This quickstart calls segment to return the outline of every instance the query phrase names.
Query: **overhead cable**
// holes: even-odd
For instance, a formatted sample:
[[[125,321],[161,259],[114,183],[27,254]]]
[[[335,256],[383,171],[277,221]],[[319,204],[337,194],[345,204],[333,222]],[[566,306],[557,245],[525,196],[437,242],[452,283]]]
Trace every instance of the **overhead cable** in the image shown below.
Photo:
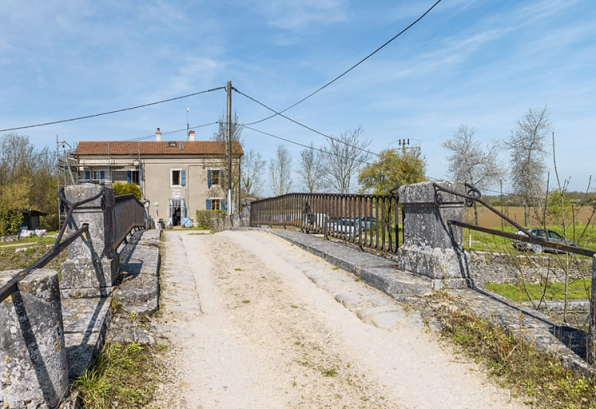
[[[250,127],[246,125],[243,125],[244,128],[251,130],[255,132],[263,134],[270,137],[285,141],[289,143],[307,148],[313,150],[329,155],[337,156],[343,159],[348,159],[346,156],[333,152],[307,145],[285,138],[266,132]],[[363,160],[359,160],[358,163],[364,163],[368,165],[372,164]]]
[[[298,105],[313,96],[338,80],[363,63],[392,42],[415,25],[436,7],[442,0],[438,0],[417,19],[405,28],[382,45],[342,73],[316,90],[287,108],[275,114],[257,121],[246,124],[248,125],[252,125],[263,122],[283,113]]]
[[[149,103],[121,109],[101,113],[89,115],[73,118],[42,123],[17,127],[2,129],[0,129],[0,132],[3,132],[19,130],[45,126],[75,121],[108,115],[137,109],[165,103],[187,98],[194,96],[227,88],[225,87],[218,87],[211,89],[202,91],[185,95]]]
[[[214,121],[216,122],[212,122],[200,125],[188,127],[190,128],[184,128],[165,132],[160,133],[163,135],[166,135],[185,131],[197,129],[205,127],[212,125],[215,125],[221,123],[218,121]],[[155,133],[150,135],[128,139],[125,140],[129,141],[138,141],[155,137]]]
[[[284,116],[282,112],[278,112],[261,102],[236,89],[237,88],[232,87],[232,89],[241,95],[262,106],[280,116],[302,127],[320,135],[350,147],[375,156],[380,156],[379,154],[360,147],[356,145],[353,145],[339,139],[323,133],[313,128],[303,124],[285,115]],[[243,124],[244,128],[248,125],[252,125],[253,123],[248,124]]]

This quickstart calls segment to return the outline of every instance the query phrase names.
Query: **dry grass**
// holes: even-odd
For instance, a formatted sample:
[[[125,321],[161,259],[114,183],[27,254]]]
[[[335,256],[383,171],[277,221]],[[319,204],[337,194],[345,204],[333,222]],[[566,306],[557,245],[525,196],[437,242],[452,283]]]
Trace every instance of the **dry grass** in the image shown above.
[[[449,302],[448,297],[444,296],[438,307],[433,308],[435,313],[442,323],[442,335],[454,342],[458,351],[486,367],[498,384],[512,390],[515,397],[521,398],[529,407],[554,409],[561,408],[567,409],[596,408],[596,385],[593,380],[583,377],[562,365],[558,358],[540,353],[531,345],[522,341],[492,325],[475,317],[473,312],[447,306]]]

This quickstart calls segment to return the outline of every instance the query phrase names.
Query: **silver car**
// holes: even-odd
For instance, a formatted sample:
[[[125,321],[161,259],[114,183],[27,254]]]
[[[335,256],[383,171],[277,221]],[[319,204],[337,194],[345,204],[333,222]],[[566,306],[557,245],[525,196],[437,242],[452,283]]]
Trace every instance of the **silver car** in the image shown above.
[[[543,240],[576,247],[579,245],[576,242],[568,240],[553,230],[536,228],[527,230],[532,234],[538,238]],[[529,250],[540,255],[543,251],[557,253],[562,251],[552,248],[544,247],[538,244],[514,240],[512,242],[513,247],[519,250]],[[519,230],[516,234],[525,236],[526,234]]]

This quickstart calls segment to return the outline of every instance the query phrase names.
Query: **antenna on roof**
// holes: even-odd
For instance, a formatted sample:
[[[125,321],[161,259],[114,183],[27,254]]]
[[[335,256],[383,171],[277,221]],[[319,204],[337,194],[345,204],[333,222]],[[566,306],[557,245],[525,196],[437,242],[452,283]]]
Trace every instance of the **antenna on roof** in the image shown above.
[[[187,107],[186,111],[187,113],[187,133],[188,135],[189,125],[188,114],[190,109]]]

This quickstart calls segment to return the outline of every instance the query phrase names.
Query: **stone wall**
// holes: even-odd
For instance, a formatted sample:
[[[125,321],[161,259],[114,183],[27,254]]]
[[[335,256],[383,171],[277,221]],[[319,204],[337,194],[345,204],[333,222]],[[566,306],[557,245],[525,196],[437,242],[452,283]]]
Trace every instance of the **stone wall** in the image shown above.
[[[525,282],[532,283],[544,282],[547,277],[549,282],[563,282],[565,278],[565,269],[560,265],[562,259],[524,254],[515,255],[511,254],[480,252],[469,252],[471,277],[478,286],[482,286],[486,283],[510,283],[515,284],[519,283],[523,275]],[[567,270],[572,281],[591,277],[591,262],[582,257],[575,257]]]

